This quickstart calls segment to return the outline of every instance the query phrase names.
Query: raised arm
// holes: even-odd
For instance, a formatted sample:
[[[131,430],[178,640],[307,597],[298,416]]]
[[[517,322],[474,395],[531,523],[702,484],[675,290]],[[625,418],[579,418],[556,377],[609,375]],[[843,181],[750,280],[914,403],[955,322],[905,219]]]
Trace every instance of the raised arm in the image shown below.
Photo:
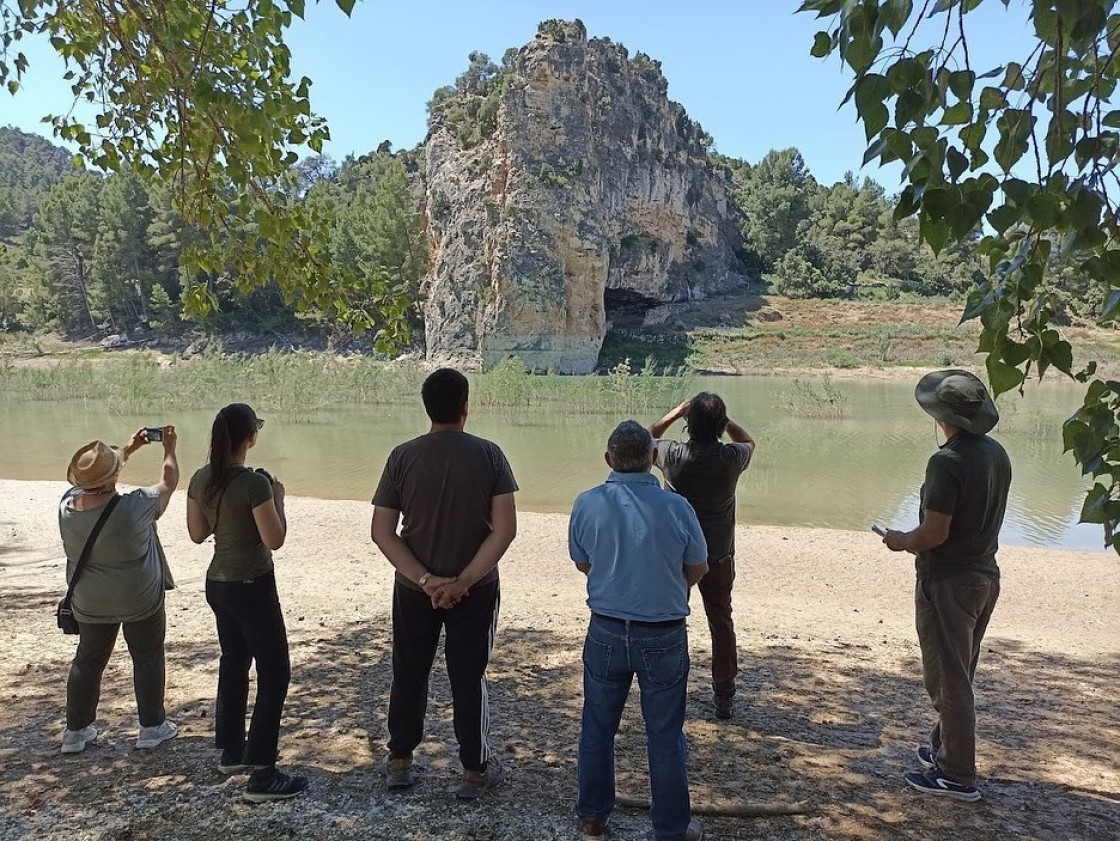
[[[726,429],[726,432],[731,442],[735,443],[748,444],[753,448],[757,445],[755,441],[744,428],[729,418]]]
[[[655,440],[660,439],[671,425],[677,420],[684,417],[688,411],[690,401],[683,402],[649,427],[649,431],[651,435]]]
[[[170,499],[178,484],[180,477],[180,470],[177,460],[176,450],[177,442],[177,433],[174,426],[163,427],[162,441],[164,452],[164,457],[160,481],[155,487],[158,495],[157,510],[161,516],[168,506]]]

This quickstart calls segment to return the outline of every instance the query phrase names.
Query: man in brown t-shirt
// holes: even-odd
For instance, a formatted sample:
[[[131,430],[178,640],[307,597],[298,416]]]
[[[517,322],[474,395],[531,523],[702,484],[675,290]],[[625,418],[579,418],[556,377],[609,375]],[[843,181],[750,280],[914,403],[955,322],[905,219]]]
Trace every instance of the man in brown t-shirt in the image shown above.
[[[393,448],[373,498],[372,539],[396,569],[392,617],[392,682],[389,701],[387,783],[391,789],[412,786],[412,754],[422,738],[430,674],[442,629],[446,629],[445,654],[453,702],[454,727],[464,774],[456,795],[462,799],[475,799],[502,781],[502,772],[488,745],[489,711],[485,673],[493,643],[499,602],[498,563],[517,533],[514,494],[518,489],[506,457],[496,444],[463,431],[468,415],[469,384],[460,372],[447,368],[435,371],[423,382],[422,399],[432,425],[428,433]]]

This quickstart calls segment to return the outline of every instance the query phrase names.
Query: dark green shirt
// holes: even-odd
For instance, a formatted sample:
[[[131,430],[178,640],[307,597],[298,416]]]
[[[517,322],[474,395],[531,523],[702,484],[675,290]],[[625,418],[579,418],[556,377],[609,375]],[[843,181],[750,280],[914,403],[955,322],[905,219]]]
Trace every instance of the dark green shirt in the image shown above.
[[[462,431],[443,431],[423,435],[397,446],[390,454],[372,501],[374,506],[401,511],[402,521],[400,535],[418,561],[435,575],[451,577],[458,575],[467,567],[491,530],[490,514],[493,497],[517,492],[518,488],[506,457],[496,444]],[[398,572],[395,579],[411,589],[421,589]],[[487,583],[498,578],[496,566],[479,583]]]
[[[952,516],[948,539],[937,548],[917,555],[916,562],[918,575],[924,580],[943,577],[967,571],[982,572],[998,576],[999,570],[996,560],[999,532],[1004,518],[1011,477],[1011,464],[1005,449],[990,436],[958,432],[929,459],[921,492],[921,517],[928,510]]]
[[[207,579],[225,582],[251,580],[271,572],[273,568],[271,551],[262,542],[253,513],[255,507],[272,499],[272,485],[267,477],[243,466],[234,466],[219,499],[207,501],[205,494],[211,468],[207,465],[195,472],[189,484],[188,498],[195,501],[214,530],[214,554],[207,572]]]
[[[701,443],[660,440],[656,446],[656,464],[665,476],[668,489],[684,497],[691,505],[696,513],[707,544],[709,561],[720,561],[734,554],[735,508],[736,487],[741,475],[749,466],[754,446],[744,443],[726,443],[718,441]]]

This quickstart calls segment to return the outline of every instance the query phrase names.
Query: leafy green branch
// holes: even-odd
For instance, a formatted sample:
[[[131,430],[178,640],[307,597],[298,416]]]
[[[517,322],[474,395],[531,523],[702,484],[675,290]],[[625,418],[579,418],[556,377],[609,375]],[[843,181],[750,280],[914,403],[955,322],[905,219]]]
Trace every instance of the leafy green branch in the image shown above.
[[[353,328],[378,328],[376,343],[385,350],[407,340],[407,322],[401,317],[403,285],[374,283],[329,265],[324,259],[329,220],[299,202],[290,178],[302,147],[319,153],[330,136],[325,121],[311,112],[310,79],[291,77],[291,55],[283,37],[295,18],[303,17],[306,0],[185,0],[173,3],[115,0],[0,0],[0,82],[15,96],[28,69],[27,57],[18,49],[24,37],[45,37],[66,63],[75,105],[68,113],[48,116],[56,136],[77,146],[79,159],[107,172],[136,171],[150,187],[168,188],[175,211],[200,234],[182,254],[193,283],[183,297],[193,311],[203,314],[215,305],[210,284],[224,275],[246,290],[274,281],[294,307],[326,311]],[[350,306],[346,288],[363,287],[364,306]],[[356,0],[336,0],[336,5],[349,16]]]
[[[1061,331],[1062,300],[1048,272],[1056,261],[1071,264],[1107,290],[1100,322],[1113,325],[1120,317],[1120,210],[1116,198],[1120,182],[1120,110],[1110,107],[1120,73],[1120,16],[1113,12],[1115,0],[1030,0],[1028,4],[1036,42],[1027,57],[990,68],[974,68],[969,51],[969,14],[988,0],[808,0],[799,9],[825,19],[827,28],[815,35],[810,54],[822,58],[836,53],[855,78],[850,93],[869,146],[863,162],[901,163],[905,183],[894,214],[896,220],[917,216],[920,237],[938,252],[949,242],[975,238],[988,266],[988,276],[971,290],[961,320],[979,319],[982,329],[978,351],[985,354],[988,377],[995,394],[1021,387],[1033,368],[1041,378],[1051,367],[1088,385],[1083,406],[1063,427],[1064,442],[1085,473],[1096,480],[1086,499],[1082,520],[1103,524],[1106,544],[1120,550],[1114,535],[1120,516],[1120,382],[1096,378],[1096,362],[1087,360],[1075,374],[1074,347]],[[929,22],[940,23],[940,35],[927,35]]]

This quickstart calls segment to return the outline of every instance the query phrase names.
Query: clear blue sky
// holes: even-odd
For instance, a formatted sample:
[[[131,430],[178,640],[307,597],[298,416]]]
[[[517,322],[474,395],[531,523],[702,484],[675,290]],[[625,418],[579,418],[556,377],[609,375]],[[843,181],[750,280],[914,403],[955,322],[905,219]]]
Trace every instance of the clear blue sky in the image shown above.
[[[719,152],[757,162],[769,149],[797,146],[817,179],[830,184],[850,169],[878,178],[890,191],[897,185],[897,173],[860,168],[865,143],[852,106],[836,111],[851,81],[835,57],[823,62],[808,56],[813,34],[819,27],[812,14],[794,14],[798,0],[435,0],[404,2],[360,0],[348,20],[330,0],[307,4],[307,20],[294,26],[290,35],[295,73],[313,78],[312,106],[329,121],[333,139],[325,151],[337,158],[370,151],[387,138],[398,148],[413,146],[425,137],[426,103],[436,88],[454,81],[475,48],[498,60],[506,48],[520,46],[533,38],[539,21],[549,18],[581,18],[591,36],[605,36],[661,61],[673,97],[715,138]],[[25,47],[32,66],[23,89],[14,98],[0,92],[0,122],[50,136],[50,129],[39,121],[45,113],[69,110],[71,101],[60,61],[43,42]],[[1022,0],[1014,0],[1009,11],[993,0],[969,15],[973,31],[970,49],[973,66],[980,71],[1028,55],[1030,33]],[[946,19],[942,15],[929,22],[930,38]]]

